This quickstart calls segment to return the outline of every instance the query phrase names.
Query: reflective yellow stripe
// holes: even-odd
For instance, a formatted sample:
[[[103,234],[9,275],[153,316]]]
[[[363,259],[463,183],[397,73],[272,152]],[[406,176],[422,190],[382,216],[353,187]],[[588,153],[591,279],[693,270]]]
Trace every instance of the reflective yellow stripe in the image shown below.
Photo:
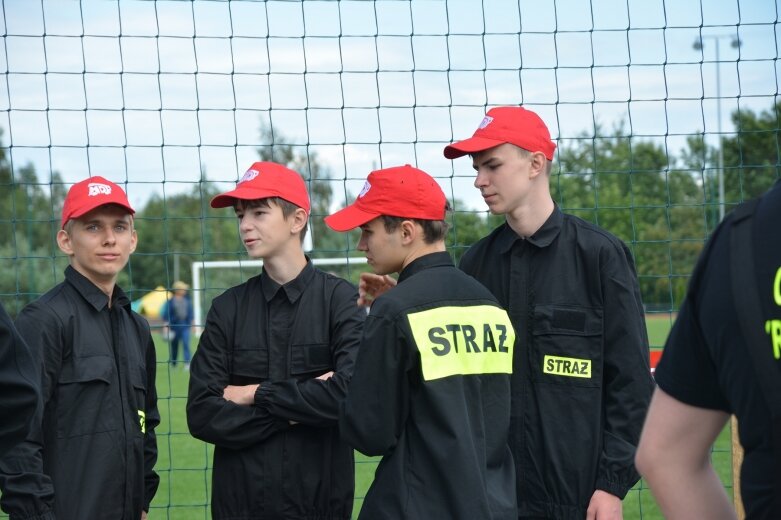
[[[507,313],[500,308],[487,305],[464,307],[441,307],[409,314],[408,319],[416,345],[420,353],[424,379],[428,381],[455,375],[501,373],[512,373],[512,359],[515,334]]]
[[[561,376],[584,378],[591,378],[591,360],[585,359],[562,357],[545,355],[543,362],[543,373],[550,374]]]
[[[771,337],[774,359],[781,359],[781,319],[774,319],[765,321],[765,327],[766,333]]]
[[[776,305],[781,306],[781,267],[779,267],[775,275],[773,291],[774,299]]]
[[[146,433],[145,422],[145,412],[141,410],[138,410],[139,420],[142,433]]]

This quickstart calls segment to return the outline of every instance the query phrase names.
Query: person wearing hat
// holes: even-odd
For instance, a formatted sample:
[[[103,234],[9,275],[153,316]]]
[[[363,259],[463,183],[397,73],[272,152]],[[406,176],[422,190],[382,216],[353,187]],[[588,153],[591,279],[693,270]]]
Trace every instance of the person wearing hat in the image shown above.
[[[339,427],[343,438],[363,454],[382,457],[358,518],[376,520],[389,519],[512,520],[516,518],[515,478],[508,438],[510,411],[510,376],[513,364],[515,334],[508,316],[488,290],[455,267],[445,247],[447,199],[436,181],[422,170],[406,165],[371,172],[355,203],[325,218],[326,225],[341,233],[360,226],[361,234],[357,249],[365,254],[371,268],[379,277],[399,272],[398,285],[374,301],[364,327],[356,368],[340,416]]]
[[[154,429],[160,423],[155,385],[155,349],[147,321],[131,310],[131,301],[115,281],[136,247],[137,239],[133,218],[134,212],[121,186],[96,175],[73,185],[65,198],[57,244],[69,259],[64,281],[23,309],[14,323],[29,347],[40,371],[42,404],[34,419],[30,436],[0,461],[1,507],[11,518],[117,520],[145,519],[160,480],[153,469],[158,454]]]
[[[469,154],[476,173],[475,183],[491,213],[505,215],[505,222],[475,244],[461,257],[460,268],[486,286],[508,311],[518,333],[512,386],[511,443],[516,467],[519,514],[520,518],[593,519],[621,519],[621,500],[640,478],[632,462],[653,387],[649,369],[649,347],[634,260],[625,243],[606,231],[577,217],[563,213],[550,195],[549,182],[555,145],[543,120],[535,113],[517,105],[489,109],[472,137],[446,146],[443,154],[450,160]]]
[[[191,299],[187,296],[189,287],[185,282],[178,280],[173,283],[173,296],[164,304],[160,314],[165,324],[167,334],[163,334],[169,339],[170,349],[169,363],[175,367],[177,363],[179,345],[181,342],[183,353],[184,369],[189,370],[191,357],[190,348],[190,333],[194,323],[194,311]]]
[[[188,428],[194,437],[215,445],[211,510],[213,519],[286,519],[321,518],[345,520],[351,517],[354,492],[354,451],[340,438],[337,426],[339,404],[343,399],[352,373],[365,312],[355,304],[357,289],[344,280],[315,268],[304,252],[302,243],[309,220],[310,203],[305,184],[299,173],[272,162],[256,162],[247,171],[234,189],[211,200],[212,208],[232,207],[237,217],[240,237],[250,257],[263,260],[262,273],[214,298],[207,316],[204,330],[192,360],[187,405]]]

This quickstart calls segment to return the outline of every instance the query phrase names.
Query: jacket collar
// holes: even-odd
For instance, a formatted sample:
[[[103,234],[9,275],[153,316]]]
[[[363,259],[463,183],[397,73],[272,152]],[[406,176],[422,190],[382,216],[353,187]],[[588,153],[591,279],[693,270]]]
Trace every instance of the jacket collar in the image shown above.
[[[406,279],[419,272],[432,267],[450,266],[454,265],[449,253],[445,252],[436,252],[419,257],[406,266],[401,272],[398,281],[400,283]]]
[[[281,285],[275,281],[267,274],[265,270],[261,273],[261,286],[265,300],[269,303],[281,288],[284,292],[286,297],[290,303],[295,303],[306,289],[310,283],[314,275],[314,267],[310,258],[306,256],[307,262],[304,268],[298,276],[286,284]]]
[[[557,204],[554,204],[554,209],[552,213],[543,225],[531,236],[526,238],[528,242],[539,248],[543,248],[549,246],[558,235],[561,230],[563,219],[563,213]],[[516,241],[521,239],[505,221],[499,231],[497,237],[497,243],[498,249],[501,253],[505,253],[509,252]]]
[[[65,270],[65,277],[67,282],[94,308],[99,311],[108,306],[109,300],[108,296],[93,283],[70,265]],[[126,307],[130,305],[130,300],[121,288],[115,284],[112,296],[112,300],[115,305]]]

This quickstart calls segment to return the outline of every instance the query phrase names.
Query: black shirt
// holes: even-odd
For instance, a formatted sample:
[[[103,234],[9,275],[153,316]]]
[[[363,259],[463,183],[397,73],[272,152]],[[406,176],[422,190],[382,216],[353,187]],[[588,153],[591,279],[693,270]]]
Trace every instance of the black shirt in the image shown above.
[[[2,490],[2,507],[12,518],[136,520],[147,510],[160,480],[153,470],[157,455],[154,429],[159,423],[155,385],[155,352],[147,321],[130,309],[130,301],[121,288],[115,285],[110,308],[108,296],[72,267],[67,267],[63,282],[23,309],[16,321],[17,328],[28,344],[41,371],[43,414],[37,414],[30,437],[0,461],[0,486]]]
[[[507,315],[487,289],[455,268],[447,252],[425,255],[413,261],[400,273],[398,285],[375,300],[365,326],[355,373],[339,420],[343,438],[367,455],[383,455],[361,510],[360,519],[457,520],[513,520],[517,518],[512,457],[507,443],[514,334]]]
[[[10,449],[25,439],[30,430],[31,422],[39,401],[38,379],[35,366],[27,346],[16,330],[4,307],[0,304],[0,458]]]
[[[339,404],[344,397],[352,373],[365,311],[356,305],[357,290],[346,281],[316,269],[310,261],[297,278],[281,287],[264,273],[228,290],[213,301],[198,348],[192,360],[187,409],[188,426],[195,437],[215,445],[212,500],[212,518],[276,518],[291,519],[318,518],[349,519],[352,511],[354,488],[353,450],[339,438],[337,424]],[[259,384],[254,406],[241,406],[225,400],[223,394],[225,386]],[[334,376],[323,382],[315,377],[334,370]]]
[[[770,519],[773,487],[773,466],[770,413],[739,326],[732,289],[730,266],[732,252],[730,246],[731,214],[724,221],[715,231],[699,260],[691,279],[687,295],[666,344],[663,355],[655,373],[657,383],[661,389],[679,401],[697,407],[724,411],[737,416],[740,441],[744,449],[744,460],[741,470],[741,492],[747,519]],[[778,231],[781,220],[781,183],[777,183],[761,202],[753,219],[754,254],[757,289],[760,296],[764,323],[781,319],[781,302],[775,302],[774,294],[781,291],[781,236]],[[775,362],[781,378],[781,362],[772,355],[773,339],[768,335],[768,362]]]
[[[517,334],[512,383],[512,410],[510,442],[516,466],[519,516],[583,519],[593,491],[600,489],[622,498],[639,479],[633,460],[653,386],[649,370],[649,349],[641,299],[633,260],[627,246],[611,234],[557,208],[534,235],[523,240],[505,223],[471,247],[463,257],[459,267],[489,288],[509,314]]]

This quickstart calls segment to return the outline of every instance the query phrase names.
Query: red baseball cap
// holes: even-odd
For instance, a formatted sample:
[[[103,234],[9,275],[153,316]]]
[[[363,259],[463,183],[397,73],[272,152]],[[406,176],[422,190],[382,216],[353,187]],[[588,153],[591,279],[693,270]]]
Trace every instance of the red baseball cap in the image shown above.
[[[116,204],[126,208],[131,215],[136,211],[131,207],[125,192],[120,186],[100,176],[94,176],[72,185],[68,192],[63,205],[61,227],[63,228],[70,219],[77,218],[100,206],[108,204]]]
[[[273,197],[279,197],[303,209],[309,214],[310,210],[310,200],[304,180],[298,173],[282,165],[271,162],[254,162],[244,174],[237,184],[235,189],[216,196],[211,200],[210,205],[214,208],[221,208],[233,206],[237,199],[244,200],[255,200]]]
[[[552,142],[548,128],[542,120],[536,113],[519,106],[495,107],[489,110],[471,138],[456,142],[445,147],[444,154],[447,159],[454,159],[464,155],[483,151],[505,143],[510,143],[529,151],[534,152],[539,151],[543,153],[548,160],[552,160],[556,144]]]
[[[424,171],[407,165],[372,171],[354,203],[324,218],[324,222],[335,231],[347,231],[360,226],[382,215],[425,220],[445,220],[447,199],[438,183]]]

